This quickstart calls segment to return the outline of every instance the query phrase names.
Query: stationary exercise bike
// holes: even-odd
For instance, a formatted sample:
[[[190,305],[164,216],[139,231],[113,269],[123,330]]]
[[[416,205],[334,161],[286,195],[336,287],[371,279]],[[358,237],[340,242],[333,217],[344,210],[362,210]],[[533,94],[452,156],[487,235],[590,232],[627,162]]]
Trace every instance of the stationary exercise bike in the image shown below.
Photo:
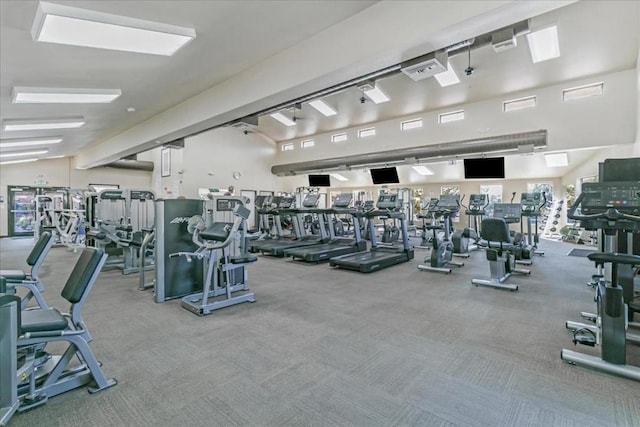
[[[478,249],[479,236],[478,217],[481,220],[485,213],[484,210],[488,204],[488,200],[486,194],[471,194],[468,206],[463,205],[464,195],[460,201],[460,206],[465,208],[465,213],[467,217],[467,226],[461,230],[457,230],[452,234],[451,238],[453,245],[453,250],[454,256],[466,258],[470,256],[470,252]],[[471,228],[471,217],[473,217],[474,224]]]
[[[443,220],[443,225],[434,224],[426,226],[427,229],[433,231],[433,248],[428,258],[425,258],[425,262],[429,261],[429,265],[419,265],[417,268],[422,271],[432,271],[450,274],[452,270],[449,266],[463,267],[464,263],[452,261],[453,253],[453,244],[450,239],[451,223],[451,215],[457,213],[459,209],[459,195],[441,195],[435,210],[436,215],[441,215]],[[444,228],[444,234],[441,240],[438,236],[437,231]]]
[[[432,238],[429,232],[428,225],[436,225],[436,212],[439,199],[431,198],[426,206],[421,206],[421,211],[426,213],[417,215],[418,219],[422,220],[421,235],[421,240],[420,245],[416,245],[415,248],[422,249],[431,249],[432,245]]]

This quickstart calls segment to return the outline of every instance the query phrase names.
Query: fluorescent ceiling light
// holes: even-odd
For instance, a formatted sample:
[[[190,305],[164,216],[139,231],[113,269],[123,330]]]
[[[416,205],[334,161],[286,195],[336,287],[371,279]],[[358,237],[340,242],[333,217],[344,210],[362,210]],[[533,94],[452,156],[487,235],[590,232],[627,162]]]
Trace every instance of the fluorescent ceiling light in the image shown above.
[[[277,112],[279,113],[274,113],[270,115],[273,118],[277,120],[281,123],[287,126],[294,126],[295,122],[282,114],[282,113]]]
[[[45,150],[30,151],[18,152],[4,153],[0,153],[0,158],[20,157],[27,156],[45,154],[49,151],[45,149]]]
[[[442,88],[444,87],[459,83],[461,83],[457,75],[453,69],[450,63],[448,63],[448,67],[447,71],[437,74],[434,76]]]
[[[419,174],[425,176],[432,175],[435,173],[429,169],[425,166],[421,165],[416,165],[418,166],[412,166],[412,169]]]
[[[109,103],[120,97],[122,93],[120,89],[95,89],[73,88],[50,88],[28,87],[14,87],[12,90],[12,103],[19,103]]]
[[[37,158],[33,158],[31,159],[27,159],[15,160],[0,162],[0,165],[15,164],[22,163],[33,162],[38,160]]]
[[[561,167],[568,166],[568,156],[566,152],[560,153],[545,153],[545,161],[548,167]]]
[[[331,107],[323,101],[321,100],[316,100],[309,102],[310,107],[311,106],[321,113],[325,116],[329,117],[337,114],[337,112]]]
[[[340,174],[336,173],[330,173],[330,177],[331,176],[336,179],[340,181],[349,181],[349,179]]]
[[[80,116],[76,117],[43,119],[36,119],[4,120],[2,123],[3,130],[8,131],[42,130],[61,129],[77,128],[83,126],[85,122],[84,118]]]
[[[373,88],[366,90],[364,90],[364,94],[371,99],[374,103],[378,104],[386,102],[390,100],[390,99],[376,84]]]
[[[0,140],[0,149],[6,148],[19,147],[40,145],[44,145],[55,144],[62,142],[62,137],[45,137],[41,138],[34,138],[12,139]]]
[[[535,64],[536,63],[559,57],[560,55],[559,43],[557,30],[557,26],[554,25],[540,30],[528,33],[527,38],[532,60]]]
[[[37,41],[87,47],[142,53],[167,56],[171,56],[197,36],[194,29],[116,15],[58,4],[40,2],[37,11],[31,31],[33,39]]]

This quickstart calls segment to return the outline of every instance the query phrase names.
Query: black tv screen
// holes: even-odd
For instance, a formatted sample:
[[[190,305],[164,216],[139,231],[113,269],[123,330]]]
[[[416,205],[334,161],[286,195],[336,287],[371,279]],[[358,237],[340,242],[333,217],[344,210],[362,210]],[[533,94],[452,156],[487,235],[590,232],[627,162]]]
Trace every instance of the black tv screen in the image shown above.
[[[311,173],[308,177],[309,181],[309,186],[314,187],[329,187],[331,186],[330,179],[330,175],[311,175]]]
[[[602,165],[601,171],[600,182],[640,181],[640,158],[628,158],[626,159],[606,159]]]
[[[372,179],[373,184],[395,184],[400,182],[398,176],[396,167],[389,167],[387,168],[370,169],[370,172]]]
[[[504,157],[496,157],[493,158],[464,159],[464,165],[465,179],[505,179]]]

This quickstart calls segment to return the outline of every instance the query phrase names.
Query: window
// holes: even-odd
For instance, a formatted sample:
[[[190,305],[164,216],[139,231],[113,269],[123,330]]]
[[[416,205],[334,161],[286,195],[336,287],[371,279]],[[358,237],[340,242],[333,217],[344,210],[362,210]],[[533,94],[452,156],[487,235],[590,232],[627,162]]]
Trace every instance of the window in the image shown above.
[[[465,118],[464,114],[464,110],[459,110],[457,111],[450,112],[446,113],[443,113],[439,115],[439,123],[441,124],[462,120]]]
[[[414,119],[401,122],[401,130],[404,131],[412,129],[421,128],[423,125],[423,120],[420,118],[416,119]]]
[[[603,88],[604,82],[598,83],[572,88],[562,90],[562,97],[563,101],[570,101],[587,97],[598,96],[603,95]]]
[[[332,143],[335,143],[347,141],[347,134],[345,133],[341,133],[339,134],[335,134],[331,136],[331,139]]]
[[[527,192],[531,193],[535,193],[537,192],[542,194],[544,191],[547,202],[551,202],[553,198],[553,185],[549,183],[527,183]]]
[[[536,105],[536,95],[527,97],[505,101],[503,103],[503,112],[508,112],[515,111],[523,109],[535,107]]]
[[[281,145],[281,151],[286,152],[284,151],[289,151],[294,150],[294,144],[292,143],[286,143]]]
[[[307,139],[309,140],[305,140],[301,141],[301,148],[307,148],[314,147],[315,143],[316,142],[312,139]]]
[[[486,217],[493,217],[494,205],[496,203],[502,203],[503,186],[500,184],[495,185],[480,185],[480,194],[487,194],[487,199],[489,203],[485,209]]]
[[[376,135],[376,132],[375,127],[371,127],[371,128],[362,129],[358,130],[358,137],[360,138],[364,138],[374,136]]]

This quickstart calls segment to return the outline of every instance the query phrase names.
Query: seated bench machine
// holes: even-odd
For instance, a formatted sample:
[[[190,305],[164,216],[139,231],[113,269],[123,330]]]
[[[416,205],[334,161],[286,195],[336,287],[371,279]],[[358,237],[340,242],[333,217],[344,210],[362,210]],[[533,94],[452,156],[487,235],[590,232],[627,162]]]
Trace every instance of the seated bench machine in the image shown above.
[[[510,252],[514,247],[513,240],[511,236],[507,222],[502,218],[486,218],[482,220],[481,231],[481,235],[482,239],[486,240],[486,257],[489,262],[490,272],[490,280],[482,279],[472,279],[472,284],[514,291],[518,291],[518,286],[513,284],[507,284],[503,283],[514,273],[529,275],[532,271],[524,269],[515,269],[515,256]]]
[[[21,309],[25,309],[31,300],[35,299],[40,308],[47,308],[47,305],[41,293],[45,291],[39,276],[39,270],[44,261],[49,250],[54,243],[54,239],[51,231],[45,231],[40,234],[38,239],[27,258],[27,264],[32,267],[29,274],[22,270],[0,270],[0,275],[6,279],[8,293],[13,294],[16,292],[16,287],[23,287],[28,289],[28,293],[21,299]]]
[[[193,232],[192,239],[200,247],[194,252],[179,252],[168,255],[172,257],[183,256],[190,262],[194,259],[206,261],[206,275],[202,292],[184,296],[181,301],[182,307],[198,315],[206,315],[216,310],[245,302],[255,302],[254,292],[248,292],[247,277],[247,265],[257,261],[257,257],[249,255],[246,236],[247,220],[250,214],[250,210],[239,204],[233,210],[235,220],[233,224],[222,222],[215,222],[204,229],[204,222],[200,216],[193,216],[189,223],[188,230]],[[231,253],[232,245],[240,243],[241,253],[235,257]],[[213,299],[224,295],[225,299]],[[232,295],[237,292],[245,292],[238,295]]]
[[[64,315],[54,308],[21,310],[18,318],[14,318],[15,323],[2,324],[3,336],[7,335],[11,338],[12,333],[7,334],[4,328],[15,329],[17,334],[16,347],[15,395],[11,390],[11,397],[17,396],[19,412],[44,404],[49,398],[85,385],[89,385],[89,392],[94,393],[116,385],[116,381],[105,377],[100,364],[89,346],[92,338],[82,318],[82,309],[107,257],[105,253],[94,248],[86,248],[82,252],[61,293],[62,297],[71,303],[70,313]],[[66,343],[67,347],[62,355],[53,355],[47,352],[48,343]],[[13,364],[13,358],[9,358],[9,364]],[[3,362],[6,355],[3,351]],[[72,364],[75,359],[78,363]]]

